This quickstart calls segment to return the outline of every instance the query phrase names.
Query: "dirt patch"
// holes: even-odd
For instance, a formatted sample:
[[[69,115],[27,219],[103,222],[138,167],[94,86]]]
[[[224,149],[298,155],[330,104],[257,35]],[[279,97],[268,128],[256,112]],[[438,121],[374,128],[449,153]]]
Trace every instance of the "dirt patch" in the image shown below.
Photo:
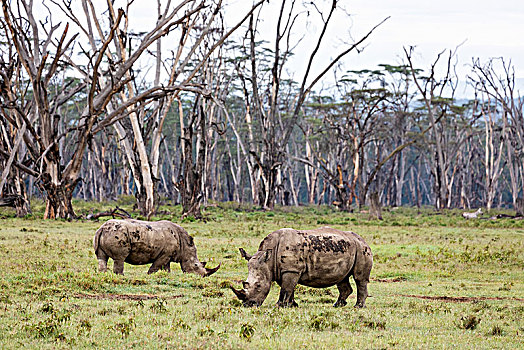
[[[509,300],[520,301],[524,302],[524,298],[500,297],[461,297],[439,296],[431,296],[417,295],[413,295],[395,294],[398,296],[405,297],[422,299],[431,300],[435,300],[451,302],[474,302],[488,300]]]
[[[72,296],[78,298],[88,299],[105,300],[132,300],[136,301],[141,300],[146,300],[162,298],[163,299],[174,299],[183,297],[183,295],[163,296],[154,295],[148,294],[139,294],[141,295],[129,294],[86,294],[78,293]]]

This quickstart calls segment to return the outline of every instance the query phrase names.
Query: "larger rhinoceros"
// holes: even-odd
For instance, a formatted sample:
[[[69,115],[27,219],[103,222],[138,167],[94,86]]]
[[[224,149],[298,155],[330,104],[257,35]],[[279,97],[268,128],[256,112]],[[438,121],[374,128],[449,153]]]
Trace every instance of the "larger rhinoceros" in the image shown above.
[[[353,292],[348,277],[353,276],[357,286],[357,299],[355,307],[364,307],[368,295],[367,287],[373,262],[371,248],[357,233],[341,231],[327,227],[311,230],[298,230],[287,228],[281,229],[271,233],[262,241],[257,252],[252,257],[240,248],[241,255],[248,261],[248,278],[243,284],[243,289],[237,290],[231,287],[233,291],[245,306],[260,306],[264,301],[269,293],[272,281],[276,281],[281,287],[278,306],[297,306],[294,297],[295,286],[299,284],[311,287],[322,288],[337,285],[340,294],[334,306],[337,307],[346,305],[346,299]]]
[[[196,248],[192,237],[181,227],[169,221],[150,222],[130,219],[120,220],[111,219],[104,223],[96,232],[94,239],[94,249],[98,260],[99,270],[104,273],[107,269],[107,261],[110,256],[114,261],[113,271],[118,274],[123,274],[124,262],[134,265],[152,264],[148,272],[150,274],[162,269],[170,272],[170,262],[179,262],[183,272],[192,273],[207,277],[217,271],[220,265],[213,269],[205,268],[205,263],[198,261]]]

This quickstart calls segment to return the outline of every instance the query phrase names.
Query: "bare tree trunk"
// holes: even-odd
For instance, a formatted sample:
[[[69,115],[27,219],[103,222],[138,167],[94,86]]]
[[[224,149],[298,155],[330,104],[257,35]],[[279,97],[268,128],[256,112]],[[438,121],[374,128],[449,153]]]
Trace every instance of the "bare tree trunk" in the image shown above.
[[[381,209],[380,197],[378,192],[372,192],[370,195],[370,216],[376,219],[381,220],[382,220]]]
[[[515,205],[516,215],[517,216],[524,216],[524,198],[521,197],[517,198]]]
[[[395,190],[396,188],[395,197],[395,206],[402,206],[403,191],[405,180],[406,172],[405,167],[406,169],[406,161],[404,156],[403,156],[401,152],[397,157],[398,157],[399,167],[395,177]]]
[[[187,126],[183,126],[182,137],[182,167],[179,188],[183,209],[182,217],[193,217],[197,219],[202,219],[200,207],[203,195],[202,190],[202,172],[204,171],[206,146],[206,126],[204,110],[201,99],[197,97],[195,103],[194,109],[190,114]],[[195,151],[195,161],[193,161],[193,138],[194,130],[198,133],[197,138],[197,148]],[[198,123],[198,127],[193,129],[194,123]]]
[[[492,113],[490,102],[492,101],[488,97],[488,111],[485,111],[483,100],[482,114],[484,115],[485,127],[485,170],[486,178],[485,176],[486,186],[485,184],[486,192],[486,208],[488,212],[491,210],[497,190],[498,181],[503,169],[500,167],[503,153],[504,142],[502,141],[505,137],[505,128],[503,128],[500,137],[496,135],[494,130],[495,124]],[[496,149],[497,145],[495,145],[495,139],[499,141],[498,150]]]

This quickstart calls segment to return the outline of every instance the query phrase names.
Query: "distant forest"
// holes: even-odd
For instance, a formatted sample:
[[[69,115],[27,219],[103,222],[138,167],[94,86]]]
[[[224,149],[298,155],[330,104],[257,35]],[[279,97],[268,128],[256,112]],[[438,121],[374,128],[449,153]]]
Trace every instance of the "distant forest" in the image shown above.
[[[224,9],[221,1],[158,1],[158,17],[147,32],[134,32],[134,23],[141,20],[127,15],[134,4],[94,3],[90,0],[44,2],[44,11],[35,9],[31,0],[3,1],[0,22],[0,205],[14,206],[21,217],[30,212],[30,199],[36,196],[46,200],[45,218],[74,218],[73,197],[93,201],[114,200],[123,195],[135,196],[137,209],[146,217],[154,215],[160,203],[182,204],[183,216],[201,217],[201,206],[213,201],[236,201],[271,210],[275,205],[326,204],[347,212],[371,204],[386,206],[432,206],[440,208],[514,207],[523,195],[524,167],[524,99],[516,89],[513,64],[500,57],[483,62],[473,58],[469,75],[462,77],[456,76],[456,52],[444,49],[427,68],[414,66],[415,49],[406,45],[402,64],[384,64],[364,70],[347,70],[341,63],[346,56],[358,52],[381,23],[361,37],[339,47],[330,61],[319,60],[319,53],[327,47],[333,14],[340,9],[336,0],[304,5],[294,1],[282,1],[271,36],[259,31],[264,1],[255,2],[237,23],[226,25]],[[304,40],[309,44],[303,72],[291,74],[297,42]],[[457,96],[458,80],[469,83],[475,96],[467,101]],[[297,33],[300,21],[316,24],[318,33]]]

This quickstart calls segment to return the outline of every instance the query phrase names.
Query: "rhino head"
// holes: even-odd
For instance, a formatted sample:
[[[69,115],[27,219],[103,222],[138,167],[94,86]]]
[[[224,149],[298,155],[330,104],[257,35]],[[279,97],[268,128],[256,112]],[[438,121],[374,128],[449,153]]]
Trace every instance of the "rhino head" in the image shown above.
[[[209,276],[216,272],[220,268],[221,264],[214,268],[205,268],[206,262],[200,262],[197,256],[196,248],[193,241],[193,237],[189,236],[189,240],[185,243],[181,254],[180,261],[181,268],[184,273],[193,273],[205,277]]]
[[[244,306],[261,306],[269,293],[271,285],[273,279],[272,250],[259,251],[252,256],[247,255],[244,250],[240,247],[241,254],[248,262],[248,277],[246,281],[242,282],[244,288],[237,290],[231,286],[231,289],[242,302]]]

